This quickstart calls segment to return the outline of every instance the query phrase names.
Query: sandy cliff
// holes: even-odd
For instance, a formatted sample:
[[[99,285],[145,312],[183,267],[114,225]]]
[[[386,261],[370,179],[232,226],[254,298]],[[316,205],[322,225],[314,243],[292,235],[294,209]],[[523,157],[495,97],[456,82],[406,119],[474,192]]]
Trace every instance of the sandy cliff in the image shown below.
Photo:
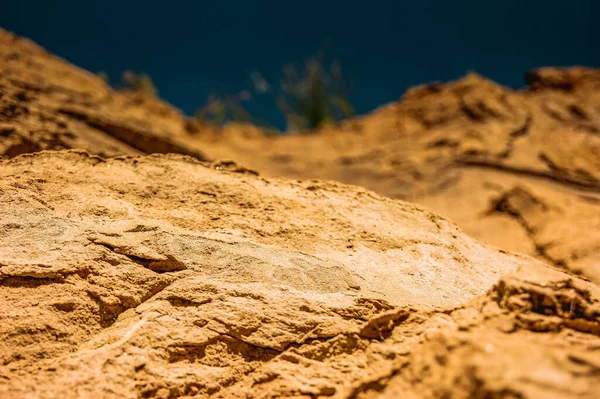
[[[101,79],[50,54],[29,41],[0,30],[0,242],[0,398],[279,398],[540,398],[594,398],[600,387],[600,72],[581,68],[538,70],[527,75],[528,89],[511,91],[474,74],[452,83],[430,85],[409,90],[401,101],[339,125],[301,135],[269,136],[253,126],[231,125],[222,129],[192,122],[168,104],[136,92],[113,92]]]

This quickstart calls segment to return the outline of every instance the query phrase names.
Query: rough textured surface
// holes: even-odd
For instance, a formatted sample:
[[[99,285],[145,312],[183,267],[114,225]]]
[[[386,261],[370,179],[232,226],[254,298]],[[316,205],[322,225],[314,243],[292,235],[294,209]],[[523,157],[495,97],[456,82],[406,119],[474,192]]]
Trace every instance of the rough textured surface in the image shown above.
[[[600,71],[581,69],[554,70],[548,69],[529,74],[530,89],[517,92],[499,86],[476,75],[445,85],[432,85],[410,90],[399,103],[389,105],[369,115],[309,135],[259,139],[226,132],[216,144],[205,139],[204,150],[212,157],[233,159],[266,175],[332,179],[363,186],[382,194],[423,204],[454,221],[469,234],[502,248],[531,254],[551,263],[600,281]]]
[[[42,397],[172,398],[187,397],[258,398],[283,397],[305,398],[486,397],[592,397],[600,388],[600,290],[596,285],[554,269],[528,257],[488,247],[466,236],[453,223],[418,206],[380,196],[364,189],[332,182],[265,179],[229,163],[204,163],[178,154],[104,159],[78,151],[33,153],[0,162],[0,243],[0,396],[11,398]]]
[[[600,72],[583,68],[544,69],[526,74],[528,89],[514,92],[474,75],[446,85],[437,84],[412,89],[399,101],[368,115],[311,134],[273,137],[252,126],[231,125],[221,129],[192,122],[167,104],[137,92],[112,91],[101,79],[45,52],[35,44],[0,30],[0,239],[0,398],[246,398],[593,398],[600,389],[600,241]],[[453,222],[420,206],[379,195],[419,202],[458,222],[461,229],[500,248],[485,245],[464,234]],[[328,179],[365,186],[361,188],[323,180],[289,180],[272,176]],[[532,254],[545,262],[510,253],[506,249]],[[178,153],[183,155],[141,155],[147,153]]]
[[[528,254],[600,282],[600,71],[581,68],[537,70],[526,75],[527,89],[515,92],[475,75],[445,85],[433,84],[409,90],[400,102],[383,107],[371,114],[311,134],[273,137],[252,126],[232,125],[219,129],[189,121],[178,111],[158,100],[138,93],[112,91],[97,76],[81,70],[49,54],[31,42],[0,30],[0,155],[11,157],[46,149],[81,148],[102,156],[128,154],[177,152],[203,159],[231,159],[266,176],[330,179],[363,186],[384,195],[420,203],[453,220],[468,234],[505,249]]]
[[[111,156],[127,154],[178,152],[204,159],[203,153],[187,146],[183,139],[189,135],[185,130],[185,118],[179,111],[157,99],[142,93],[127,91],[114,92],[100,77],[76,67],[50,54],[29,40],[21,38],[0,29],[0,154],[9,157],[42,150],[55,150],[75,148],[85,149],[102,156]]]

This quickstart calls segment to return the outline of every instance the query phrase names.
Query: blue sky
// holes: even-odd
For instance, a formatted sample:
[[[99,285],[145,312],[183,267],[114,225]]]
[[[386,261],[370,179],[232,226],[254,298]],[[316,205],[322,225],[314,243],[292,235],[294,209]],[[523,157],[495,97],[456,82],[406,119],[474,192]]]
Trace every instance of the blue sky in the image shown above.
[[[582,65],[600,67],[600,0],[501,0],[339,1],[335,0],[273,1],[228,0],[212,1],[81,1],[21,0],[3,3],[0,15],[0,26],[31,38],[52,52],[86,69],[106,72],[116,81],[124,69],[142,71],[151,75],[162,97],[191,115],[214,91],[235,93],[250,87],[249,73],[255,69],[272,82],[276,82],[283,65],[290,62],[298,63],[325,47],[329,55],[338,58],[353,84],[352,99],[359,113],[366,113],[380,105],[398,99],[408,87],[430,81],[455,79],[472,70],[508,86],[521,87],[525,70],[546,65]],[[281,126],[283,121],[274,106],[259,109],[260,116]]]

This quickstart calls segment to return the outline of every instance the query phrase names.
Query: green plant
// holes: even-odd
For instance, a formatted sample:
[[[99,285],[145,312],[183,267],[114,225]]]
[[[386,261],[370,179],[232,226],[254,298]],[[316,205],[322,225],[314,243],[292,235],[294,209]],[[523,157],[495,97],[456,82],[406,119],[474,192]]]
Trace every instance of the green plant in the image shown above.
[[[122,89],[138,91],[144,93],[154,96],[157,96],[158,92],[151,79],[149,75],[141,73],[142,74],[137,74],[131,71],[123,71],[120,87]]]
[[[245,101],[249,101],[251,97],[250,92],[243,91],[237,94],[223,96],[215,95],[211,95],[207,100],[204,106],[197,110],[194,116],[198,120],[219,125],[223,125],[229,122],[245,122],[254,123],[254,118],[241,103]]]
[[[244,104],[253,101],[251,109],[255,109],[259,106],[272,106],[273,103],[285,117],[288,131],[305,130],[319,128],[327,124],[345,119],[354,115],[354,109],[349,99],[349,86],[342,74],[340,62],[333,62],[326,69],[322,56],[316,56],[307,61],[301,70],[292,65],[285,66],[282,71],[282,76],[279,87],[274,88],[257,72],[251,72],[250,77],[254,86],[253,95],[246,90],[234,95],[211,95],[205,104],[195,113],[194,117],[199,120],[219,125],[231,122],[247,122],[274,130],[270,125],[257,119]]]
[[[303,70],[299,71],[293,65],[289,65],[284,68],[280,92],[277,96],[277,105],[286,118],[288,125],[288,130],[299,130],[319,128],[327,124],[350,117],[354,115],[354,109],[349,99],[349,86],[343,76],[339,62],[333,62],[327,69],[321,56],[310,59],[306,62]]]

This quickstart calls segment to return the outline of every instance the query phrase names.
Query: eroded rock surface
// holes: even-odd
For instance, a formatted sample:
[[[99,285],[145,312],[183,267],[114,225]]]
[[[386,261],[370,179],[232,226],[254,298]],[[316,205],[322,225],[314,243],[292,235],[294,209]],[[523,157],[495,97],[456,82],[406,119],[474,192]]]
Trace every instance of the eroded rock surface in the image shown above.
[[[80,151],[38,152],[0,162],[0,243],[0,396],[12,398],[96,397],[139,398],[219,397],[224,398],[324,397],[345,398],[444,397],[593,397],[600,387],[600,294],[598,286],[525,256],[509,254],[470,239],[451,222],[419,206],[384,197],[358,187],[331,182],[265,179],[229,163],[205,163],[178,154],[104,159]]]
[[[0,154],[8,158],[41,150],[84,149],[101,156],[134,155],[145,153],[182,153],[201,159],[231,159],[266,176],[329,179],[363,186],[381,194],[422,204],[451,219],[470,235],[505,249],[533,255],[545,261],[600,282],[600,71],[584,68],[542,69],[526,74],[527,89],[517,91],[507,89],[474,74],[448,84],[432,84],[409,90],[400,102],[387,105],[372,113],[317,132],[281,137],[267,135],[257,127],[233,124],[222,129],[190,121],[179,111],[159,100],[139,93],[111,90],[98,76],[79,69],[50,54],[31,42],[0,30]]]
[[[600,389],[600,257],[600,72],[584,68],[544,69],[526,74],[527,90],[510,91],[474,74],[456,82],[412,88],[403,98],[368,115],[309,134],[274,137],[253,126],[231,125],[222,129],[193,122],[169,105],[140,93],[111,90],[99,77],[70,65],[27,40],[0,30],[0,299],[0,398],[159,398],[204,397],[235,398],[412,398],[593,398]],[[460,227],[423,207],[378,195],[417,201],[456,221]],[[327,179],[360,185],[368,189],[322,180],[286,180],[274,176]],[[462,231],[496,245],[492,248],[465,235]],[[533,254],[544,262],[504,250]],[[188,155],[148,155],[144,153],[176,153]]]
[[[534,255],[545,261],[600,281],[600,70],[574,69],[546,69],[530,73],[527,78],[532,86],[519,92],[507,89],[476,75],[470,75],[456,82],[426,86],[409,90],[400,102],[383,107],[371,114],[308,135],[258,139],[227,130],[219,142],[205,141],[205,153],[218,158],[231,158],[266,175],[331,179],[363,186],[385,195],[422,204],[451,219],[469,234],[502,248]]]
[[[80,69],[49,53],[30,41],[0,29],[0,155],[10,157],[42,150],[83,149],[102,156],[149,153],[181,153],[200,158],[206,157],[202,152],[187,145],[184,140],[189,135],[186,131],[186,118],[178,110],[151,96],[131,91],[113,91],[99,76]]]

